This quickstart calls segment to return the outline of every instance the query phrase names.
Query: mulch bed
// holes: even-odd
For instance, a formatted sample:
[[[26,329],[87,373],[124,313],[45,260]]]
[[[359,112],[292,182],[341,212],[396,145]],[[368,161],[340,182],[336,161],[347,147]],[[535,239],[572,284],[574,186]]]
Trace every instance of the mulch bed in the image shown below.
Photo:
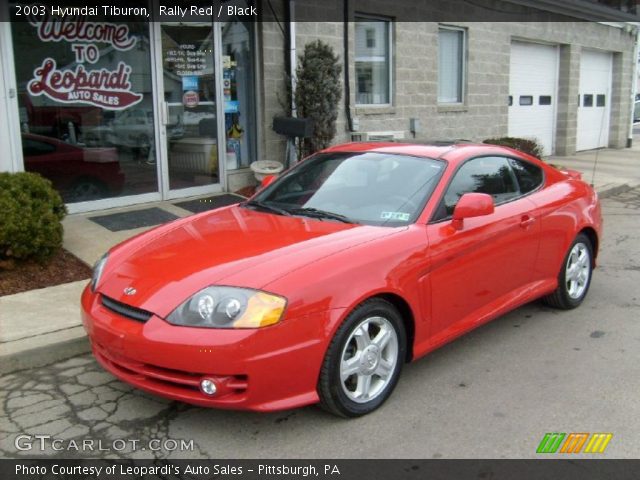
[[[8,295],[25,291],[57,285],[90,278],[93,270],[82,261],[62,248],[52,259],[43,264],[33,261],[18,263],[11,269],[0,269],[0,296]]]

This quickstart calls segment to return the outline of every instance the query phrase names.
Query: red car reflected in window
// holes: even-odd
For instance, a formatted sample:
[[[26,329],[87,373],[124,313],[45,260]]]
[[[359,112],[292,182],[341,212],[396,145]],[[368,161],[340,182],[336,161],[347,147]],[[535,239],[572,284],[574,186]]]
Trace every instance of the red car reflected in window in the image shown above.
[[[318,403],[333,414],[352,418],[377,409],[393,392],[404,363],[417,359],[467,332],[519,306],[540,298],[559,310],[578,307],[587,295],[598,251],[602,221],[597,193],[574,172],[560,171],[529,155],[505,147],[465,144],[438,146],[367,143],[339,145],[309,157],[271,182],[246,202],[180,219],[133,238],[111,249],[96,265],[92,281],[82,293],[82,317],[96,358],[104,368],[127,383],[161,396],[203,406],[271,411]]]
[[[38,173],[51,181],[66,203],[88,201],[118,195],[122,189],[125,177],[121,171],[117,150],[113,148],[89,148],[71,144],[52,138],[39,135],[22,133],[23,154],[26,171]]]

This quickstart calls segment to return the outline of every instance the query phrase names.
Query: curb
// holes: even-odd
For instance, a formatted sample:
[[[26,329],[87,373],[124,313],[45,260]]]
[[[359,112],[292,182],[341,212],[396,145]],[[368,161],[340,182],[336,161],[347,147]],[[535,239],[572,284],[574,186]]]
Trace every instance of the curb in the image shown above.
[[[0,355],[0,375],[3,375],[26,369],[38,368],[73,357],[90,352],[91,348],[88,339],[86,335],[50,343],[10,354]]]

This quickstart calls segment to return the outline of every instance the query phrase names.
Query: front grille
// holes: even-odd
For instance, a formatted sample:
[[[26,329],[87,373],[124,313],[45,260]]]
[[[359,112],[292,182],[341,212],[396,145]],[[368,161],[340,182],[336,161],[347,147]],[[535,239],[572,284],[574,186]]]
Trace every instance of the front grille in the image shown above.
[[[103,295],[101,297],[101,302],[104,307],[122,316],[141,322],[147,322],[152,315],[152,313],[142,309],[137,308],[115,300]]]

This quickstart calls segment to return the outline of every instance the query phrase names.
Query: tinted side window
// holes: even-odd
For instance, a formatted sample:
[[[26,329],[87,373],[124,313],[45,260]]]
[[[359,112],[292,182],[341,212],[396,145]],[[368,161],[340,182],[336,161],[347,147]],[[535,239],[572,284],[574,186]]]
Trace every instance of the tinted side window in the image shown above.
[[[466,162],[455,175],[444,196],[444,205],[447,217],[451,215],[459,199],[466,193],[472,192],[485,193],[492,196],[496,204],[502,203],[518,196],[519,194],[515,178],[506,158],[498,157],[481,157]]]
[[[23,138],[23,157],[29,157],[43,155],[54,152],[56,150],[55,146],[44,142]]]
[[[529,193],[539,187],[543,181],[543,173],[542,169],[535,165],[528,162],[515,159],[509,159],[509,161],[517,179],[521,194]]]

